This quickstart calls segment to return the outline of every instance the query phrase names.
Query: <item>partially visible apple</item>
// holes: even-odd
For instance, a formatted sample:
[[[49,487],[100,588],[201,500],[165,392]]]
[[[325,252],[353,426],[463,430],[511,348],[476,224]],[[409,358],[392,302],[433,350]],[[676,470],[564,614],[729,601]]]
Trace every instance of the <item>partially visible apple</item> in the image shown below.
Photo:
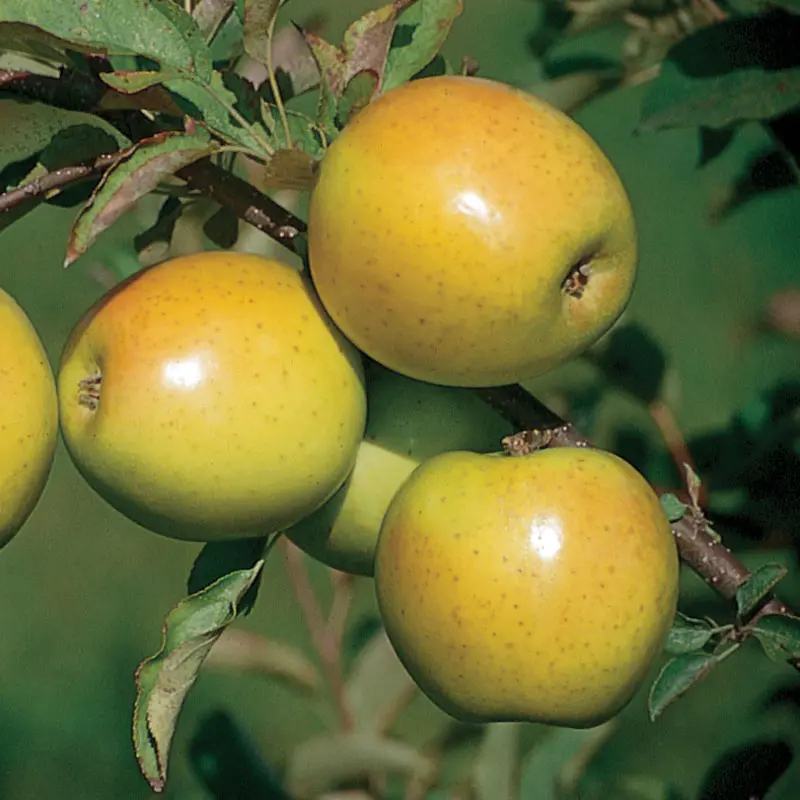
[[[320,509],[287,531],[289,538],[306,552],[326,564],[340,570],[366,576],[372,576],[375,546],[384,514],[393,496],[415,467],[431,456],[451,450],[468,449],[478,452],[494,452],[502,449],[502,439],[514,431],[510,424],[467,389],[446,387],[415,381],[372,363],[367,373],[368,417],[364,441],[360,445],[354,469],[341,489]]]
[[[501,83],[473,77],[441,76],[412,81],[387,92],[355,115],[325,153],[309,200],[309,268],[323,304],[339,327],[365,353],[390,368],[414,378],[448,385],[485,386],[511,383],[535,377],[581,353],[611,327],[628,303],[634,282],[637,245],[633,212],[619,176],[598,145],[577,123],[544,101]]]
[[[151,530],[179,539],[206,540],[259,536],[288,527],[323,504],[337,490],[352,469],[365,424],[366,402],[360,355],[333,326],[301,273],[281,262],[238,253],[208,252],[173,259],[138,273],[108,293],[77,325],[64,348],[58,379],[63,436],[75,464],[93,488],[124,514]]]
[[[392,501],[383,522],[375,557],[375,585],[380,611],[388,637],[414,680],[435,703],[456,718],[471,722],[532,721],[577,728],[596,726],[617,714],[631,698],[659,656],[676,610],[679,562],[669,523],[652,488],[634,468],[613,454],[591,449],[557,448],[517,457],[454,452],[434,457],[415,470]]]
[[[51,470],[58,434],[58,412],[55,384],[51,368],[38,335],[25,313],[10,295],[0,289],[0,434],[0,548],[8,543],[25,523],[41,495]]]

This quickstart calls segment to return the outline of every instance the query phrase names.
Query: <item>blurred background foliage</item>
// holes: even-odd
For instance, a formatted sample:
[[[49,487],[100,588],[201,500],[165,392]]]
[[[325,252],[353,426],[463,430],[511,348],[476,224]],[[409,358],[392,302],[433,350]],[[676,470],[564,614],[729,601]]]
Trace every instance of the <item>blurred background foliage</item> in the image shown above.
[[[798,250],[799,187],[775,175],[774,143],[763,126],[751,122],[732,129],[720,154],[708,162],[710,141],[693,128],[637,134],[646,82],[633,81],[576,106],[574,113],[615,163],[631,195],[641,235],[640,277],[633,300],[616,332],[585,357],[528,385],[531,390],[598,442],[628,458],[661,488],[681,487],[662,433],[673,423],[681,430],[706,484],[717,529],[749,567],[776,561],[791,568],[780,589],[785,600],[800,606],[797,410],[800,396],[800,354],[797,331]],[[164,614],[184,595],[187,576],[200,547],[156,537],[128,522],[92,494],[60,448],[51,481],[28,525],[0,559],[0,797],[10,800],[141,798],[152,796],[135,763],[130,737],[135,667],[158,648]],[[772,664],[752,641],[654,723],[648,722],[645,689],[608,729],[581,734],[533,725],[498,726],[490,737],[469,726],[452,726],[418,694],[392,732],[416,745],[448,736],[439,797],[475,770],[482,797],[502,799],[502,755],[517,751],[523,759],[523,798],[737,798],[745,783],[732,779],[727,759],[784,773],[768,796],[777,800],[796,798],[800,784],[800,759],[785,767],[800,747],[800,681],[784,664]],[[189,696],[178,725],[165,797],[186,800],[256,797],[231,783],[212,796],[209,791],[227,762],[217,743],[243,741],[253,748],[251,782],[268,798],[271,775],[255,754],[280,773],[296,746],[336,724],[329,698],[294,681],[208,667]],[[570,107],[569,91],[548,80],[572,62],[591,66],[597,86],[616,81],[623,51],[644,71],[664,39],[638,34],[620,20],[565,37],[565,6],[529,0],[469,0],[443,52],[455,65],[467,54],[480,64],[480,74],[539,92]],[[144,227],[135,213],[128,214],[66,273],[60,266],[74,209],[43,205],[1,233],[0,283],[25,307],[43,338],[54,365],[70,327],[108,284],[109,271],[136,257],[131,241]],[[287,581],[282,554],[268,559],[256,608],[238,627],[296,647],[318,663]],[[375,2],[293,0],[281,17],[314,26],[331,41],[339,41],[345,25]],[[346,663],[356,663],[376,623],[371,581],[357,579],[345,644]],[[732,611],[686,570],[680,605],[686,614],[729,620]],[[321,566],[308,564],[325,604],[331,596],[330,576]],[[263,251],[271,245],[251,232],[243,246]],[[795,324],[775,327],[775,314]]]

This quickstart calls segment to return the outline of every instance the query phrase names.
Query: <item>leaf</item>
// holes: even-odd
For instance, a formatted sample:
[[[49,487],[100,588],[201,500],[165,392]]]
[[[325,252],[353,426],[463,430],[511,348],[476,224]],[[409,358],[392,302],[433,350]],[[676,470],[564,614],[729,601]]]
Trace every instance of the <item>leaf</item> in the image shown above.
[[[745,618],[751,615],[764,599],[765,600],[775,586],[788,572],[787,568],[779,564],[764,564],[754,571],[744,584],[740,586],[736,593],[736,601],[739,618]]]
[[[231,249],[237,241],[239,233],[239,219],[228,206],[221,206],[203,225],[203,232],[219,248],[225,250]]]
[[[200,80],[209,81],[211,74],[211,62],[205,41],[196,23],[180,6],[170,0],[150,0],[146,2],[127,0],[62,0],[0,0],[0,18],[5,22],[18,22],[33,25],[61,39],[93,51],[103,51],[114,54],[133,54],[149,57],[164,65],[169,65],[197,75]]]
[[[311,157],[317,159],[321,158],[325,151],[327,140],[324,134],[312,120],[303,114],[287,109],[286,115],[291,141],[287,140],[285,129],[277,107],[262,101],[262,115],[269,129],[270,140],[273,144],[276,151],[298,148]]]
[[[4,170],[9,164],[20,161],[40,152],[50,144],[52,139],[66,129],[78,126],[84,126],[96,129],[114,139],[120,148],[129,144],[128,140],[112,126],[100,118],[87,113],[66,110],[36,102],[19,101],[15,99],[0,98],[0,117],[3,121],[3,135],[0,141],[0,170]]]
[[[259,751],[258,744],[226,711],[220,710],[212,713],[204,718],[193,735],[189,745],[189,758],[194,771],[212,797],[223,800],[291,800],[284,788],[280,777],[264,760]]]
[[[348,83],[337,105],[337,118],[340,125],[345,126],[353,115],[365,107],[377,93],[379,82],[379,76],[371,70],[363,70],[355,75]]]
[[[116,152],[122,145],[127,144],[121,136],[115,137],[104,128],[93,124],[81,124],[68,127],[56,134],[40,154],[39,161],[49,172],[68,166],[91,160],[102,154],[108,154]]]
[[[763,616],[753,625],[752,631],[762,646],[767,655],[773,660],[778,662],[790,659],[800,659],[800,617],[776,614]]]
[[[296,747],[291,753],[285,775],[286,784],[291,794],[302,797],[314,797],[343,783],[362,779],[374,772],[407,775],[427,775],[433,767],[430,761],[409,743],[383,738],[370,733],[337,733],[308,739]]]
[[[699,650],[707,644],[714,634],[714,626],[707,620],[696,619],[677,612],[671,628],[668,635],[664,649],[670,654],[677,655],[688,653]]]
[[[236,0],[201,0],[195,5],[192,15],[201,33],[207,41],[211,40],[227,19],[234,7]]]
[[[767,795],[771,788],[786,771],[792,763],[793,755],[792,749],[786,741],[779,740],[753,742],[725,752],[713,765],[705,778],[698,800],[759,800]]]
[[[769,119],[786,113],[800,104],[800,68],[796,44],[800,36],[800,16],[777,12],[768,15],[733,19],[706,27],[682,40],[670,50],[659,75],[645,94],[639,131],[652,131],[665,128],[694,127],[723,128],[740,121]]]
[[[678,499],[674,494],[667,493],[660,496],[660,502],[665,513],[671,523],[675,523],[684,517],[689,507]]]
[[[388,56],[380,91],[385,92],[409,80],[432,61],[448,36],[453,22],[463,11],[463,0],[419,0],[404,11],[399,20]]]
[[[165,785],[170,747],[180,709],[209,650],[225,628],[238,617],[238,603],[256,580],[264,564],[260,560],[253,568],[230,573],[200,592],[183,599],[168,615],[164,624],[162,645],[157,653],[140,664],[136,673],[137,694],[133,719],[133,732],[136,755],[141,771],[154,791],[162,791]]]
[[[278,149],[269,160],[263,174],[263,184],[266,189],[290,189],[299,190],[310,189],[314,183],[316,162],[307,152],[299,149]]]
[[[199,592],[231,572],[250,569],[264,556],[268,547],[268,537],[260,537],[227,541],[209,542],[205,544],[194,562],[187,583],[187,590],[190,595]],[[239,603],[240,614],[247,614],[251,611],[257,584],[253,584],[253,591]],[[270,546],[275,540],[269,541]]]
[[[574,786],[597,750],[602,746],[613,733],[617,726],[615,719],[590,729],[552,728],[534,747],[521,764],[519,800],[556,800],[569,794],[564,787]]]
[[[518,754],[521,723],[508,722],[490,724],[486,726],[479,752],[472,771],[472,780],[478,800],[516,800],[515,779],[518,763]]]
[[[248,672],[279,679],[293,686],[307,692],[316,690],[320,684],[319,674],[315,666],[296,648],[249,631],[237,629],[227,629],[220,637],[211,649],[204,664],[204,669]]]
[[[282,0],[244,0],[244,49],[249,56],[263,65],[268,66],[270,59],[270,47],[272,43],[270,34]]]
[[[701,653],[688,653],[670,659],[662,668],[651,687],[648,699],[649,716],[652,722],[662,714],[666,707],[683,695],[693,686],[705,677],[718,662],[718,658],[714,655]]]
[[[417,692],[417,687],[399,660],[384,631],[380,629],[359,653],[351,669],[345,688],[345,697],[354,717],[355,729],[362,731],[380,731],[395,712]]]
[[[109,73],[101,73],[99,76],[102,81],[115,90],[125,94],[137,93],[156,85],[162,84],[176,77],[180,74],[177,70],[166,70],[136,71],[120,70]]]
[[[702,167],[710,163],[724,152],[733,140],[735,132],[735,128],[711,128],[701,127],[700,132],[700,155],[698,166]]]
[[[168,245],[172,238],[176,223],[183,210],[183,204],[176,196],[168,196],[162,205],[153,224],[143,232],[134,237],[133,244],[138,255],[156,243],[160,243]]]
[[[91,199],[78,215],[69,237],[65,266],[68,266],[84,253],[97,236],[109,227],[140,198],[156,188],[161,181],[187,165],[213,152],[214,145],[206,133],[199,129],[196,134],[160,133],[133,146],[123,158],[106,172],[93,193]]]

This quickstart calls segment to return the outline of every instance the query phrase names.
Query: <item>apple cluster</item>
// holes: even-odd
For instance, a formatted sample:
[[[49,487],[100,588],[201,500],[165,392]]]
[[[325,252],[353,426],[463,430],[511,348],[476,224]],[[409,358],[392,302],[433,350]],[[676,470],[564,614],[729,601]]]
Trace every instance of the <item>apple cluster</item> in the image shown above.
[[[309,271],[253,255],[216,251],[178,257],[141,271],[103,296],[76,325],[63,349],[56,386],[35,332],[14,302],[0,295],[0,327],[6,340],[0,374],[13,377],[0,405],[4,459],[0,476],[0,543],[15,534],[37,500],[52,462],[58,420],[71,459],[90,485],[118,510],[150,531],[185,540],[215,541],[283,533],[314,557],[335,568],[374,578],[381,617],[397,653],[420,687],[449,714],[470,721],[525,719],[579,727],[599,724],[623,708],[660,653],[677,600],[678,560],[670,529],[655,494],[638,471],[611,453],[566,447],[515,457],[502,452],[501,441],[512,429],[469,390],[532,378],[582,352],[614,324],[629,300],[635,274],[636,240],[633,216],[622,183],[601,150],[577,124],[542,101],[497,83],[471,77],[419,79],[387,93],[358,113],[329,148],[320,164],[309,206]]]

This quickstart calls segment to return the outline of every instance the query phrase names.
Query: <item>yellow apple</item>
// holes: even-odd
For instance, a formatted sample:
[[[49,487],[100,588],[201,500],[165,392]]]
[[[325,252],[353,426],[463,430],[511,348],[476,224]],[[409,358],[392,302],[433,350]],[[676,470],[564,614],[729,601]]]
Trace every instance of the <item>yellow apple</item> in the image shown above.
[[[322,159],[309,206],[309,256],[311,273],[321,299],[334,321],[361,350],[390,368],[414,378],[449,385],[478,386],[502,385],[535,377],[585,350],[616,321],[629,300],[635,277],[636,233],[630,202],[614,167],[587,133],[563,113],[538,98],[491,80],[445,75],[413,81],[386,93],[357,114],[332,144]]]
[[[7,293],[0,289],[0,437],[0,544],[1,548],[10,541],[26,521],[41,495],[51,470],[58,434],[58,411],[54,379],[47,357],[36,331],[23,310]]]
[[[116,508],[145,527],[177,539],[206,540],[259,536],[285,528],[322,505],[339,487],[352,469],[365,424],[366,402],[360,355],[332,325],[301,273],[281,262],[238,253],[208,252],[176,258],[140,272],[111,291],[84,316],[69,338],[62,356],[58,379],[63,436],[74,462],[91,486]]]
[[[360,445],[354,469],[343,486],[321,509],[301,521],[286,533],[292,541],[318,560],[339,570],[367,576],[372,576],[374,552],[382,519],[393,496],[413,470],[425,459],[448,450],[468,449],[479,452],[501,451],[503,438],[513,432],[510,424],[467,389],[440,386],[413,380],[373,364],[367,375],[368,418],[364,441]]]
[[[590,449],[557,448],[519,457],[453,452],[433,457],[415,470],[391,502],[381,529],[375,557],[375,588],[386,632],[409,673],[436,704],[460,720],[478,722],[525,720],[578,728],[595,726],[615,715],[628,702],[659,656],[676,609],[679,561],[668,521],[653,490],[635,469],[613,454]]]

